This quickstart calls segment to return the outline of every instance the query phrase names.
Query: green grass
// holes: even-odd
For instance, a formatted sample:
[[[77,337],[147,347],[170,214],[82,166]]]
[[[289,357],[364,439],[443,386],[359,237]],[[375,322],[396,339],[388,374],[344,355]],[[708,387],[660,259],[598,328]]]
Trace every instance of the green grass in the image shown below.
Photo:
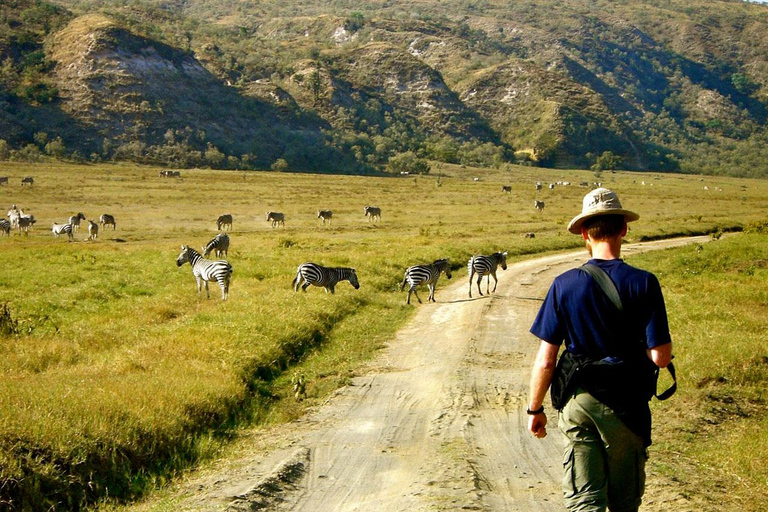
[[[768,359],[764,339],[768,316],[768,241],[763,233],[749,233],[704,245],[702,250],[692,247],[633,257],[629,262],[657,273],[663,285],[674,343],[679,383],[679,392],[668,402],[654,404],[655,442],[652,468],[677,481],[682,492],[703,497],[713,510],[765,510],[764,498],[768,493],[768,407],[766,391],[768,383]]]
[[[108,497],[120,500],[135,497],[217,451],[240,426],[261,422],[280,422],[301,414],[303,406],[290,399],[290,380],[298,369],[308,377],[309,404],[320,401],[349,378],[412,314],[398,290],[404,268],[417,263],[450,256],[455,270],[463,269],[470,255],[508,249],[511,261],[532,254],[580,247],[582,242],[564,231],[568,220],[579,211],[584,190],[577,183],[594,180],[592,173],[512,167],[494,172],[445,166],[439,188],[435,177],[385,178],[183,170],[181,180],[158,178],[158,169],[129,166],[72,166],[49,164],[19,168],[0,163],[0,175],[10,175],[11,185],[0,188],[0,205],[17,204],[39,220],[31,235],[0,238],[0,304],[7,304],[17,334],[0,335],[0,498],[31,509],[68,509]],[[625,206],[643,214],[630,233],[630,240],[731,229],[762,220],[768,204],[768,183],[757,181],[606,172],[601,181],[619,191]],[[224,212],[235,216],[229,260],[235,269],[228,302],[221,302],[218,287],[212,286],[210,301],[197,295],[190,267],[174,265],[182,243],[200,247],[216,233],[215,219]],[[290,287],[297,265],[305,261],[356,268],[362,285],[359,291],[342,282],[331,296],[314,287],[297,295]],[[80,211],[93,220],[104,212],[116,216],[118,230],[102,232],[97,242],[85,242],[82,230],[74,244],[51,236],[50,225]],[[269,210],[286,212],[286,228],[270,229],[263,214]],[[364,204],[382,207],[382,222],[374,225],[362,216]],[[334,210],[333,226],[323,228],[314,214],[318,208]],[[573,185],[535,193],[534,182],[570,181]],[[21,175],[35,175],[35,189],[17,187]],[[542,215],[533,209],[534,197],[547,201]],[[501,185],[513,185],[513,194],[501,194]]]

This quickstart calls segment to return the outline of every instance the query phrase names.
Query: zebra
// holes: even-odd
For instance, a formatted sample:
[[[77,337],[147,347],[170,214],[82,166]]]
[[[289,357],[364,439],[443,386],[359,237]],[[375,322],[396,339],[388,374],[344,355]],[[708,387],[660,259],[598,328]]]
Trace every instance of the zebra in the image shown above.
[[[473,256],[469,259],[468,265],[469,281],[469,297],[472,298],[472,280],[475,274],[477,274],[477,282],[478,292],[482,296],[480,285],[483,277],[488,275],[487,293],[490,293],[490,276],[493,276],[495,282],[493,291],[495,292],[498,281],[496,273],[499,264],[503,270],[507,270],[506,257],[508,252],[497,252],[488,256],[481,255]]]
[[[328,210],[318,210],[317,213],[317,217],[322,220],[322,224],[325,225],[327,219],[329,226],[332,222],[332,215],[333,215],[332,211]]]
[[[2,176],[4,177],[0,177],[0,185],[8,185],[9,183],[9,177],[7,176]]]
[[[507,185],[503,185],[502,188],[502,192],[507,193],[511,193],[512,191],[512,187]]]
[[[69,224],[71,224],[74,232],[78,231],[80,226],[80,221],[82,220],[86,220],[86,219],[85,215],[81,212],[80,212],[76,215],[72,215],[74,216],[69,217]]]
[[[22,177],[21,184],[22,188],[24,185],[29,184],[31,188],[32,185],[33,187],[34,182],[34,178],[31,176],[27,176],[23,178]]]
[[[541,182],[537,182],[535,185],[535,190],[538,191],[542,190],[542,186]]]
[[[0,231],[6,232],[4,233],[8,236],[9,236],[11,227],[11,224],[8,220],[4,219],[0,219]]]
[[[36,222],[36,221],[33,215],[22,215],[14,217],[16,218],[15,224],[19,231],[19,234],[21,234],[22,230],[28,235],[30,229]],[[13,218],[11,222],[13,223]]]
[[[89,234],[88,239],[92,241],[95,241],[98,235],[99,228],[99,224],[89,219],[88,222],[89,223],[88,228],[88,232]]]
[[[228,251],[230,239],[226,233],[218,234],[202,248],[202,256],[206,258],[211,251],[215,250],[215,255],[219,258],[223,256],[225,257],[228,255]]]
[[[208,282],[214,280],[219,284],[222,292],[222,300],[227,300],[230,280],[233,270],[232,266],[225,260],[209,260],[204,258],[198,252],[186,245],[181,245],[181,251],[176,262],[178,267],[182,266],[185,262],[189,262],[192,267],[193,274],[197,283],[198,295],[201,291],[203,281],[205,284],[205,288],[208,299],[210,297]]]
[[[436,302],[434,296],[436,284],[442,272],[445,272],[447,278],[451,280],[452,276],[448,259],[439,259],[430,264],[412,266],[406,269],[402,283],[399,291],[403,291],[406,283],[410,284],[406,303],[410,304],[411,293],[415,294],[418,301],[422,303],[415,288],[419,285],[426,284],[429,290],[429,295],[428,302]]]
[[[266,212],[266,220],[271,223],[271,225],[273,228],[280,225],[285,226],[285,217],[284,213],[269,211],[271,212]]]
[[[543,212],[543,210],[545,207],[545,203],[544,201],[536,200],[534,202],[534,208],[539,211],[539,213]]]
[[[99,222],[106,230],[106,226],[111,225],[113,226],[113,230],[117,229],[116,228],[116,223],[115,219],[112,215],[108,214],[105,213],[100,216]]]
[[[225,227],[231,231],[233,224],[233,218],[231,214],[223,214],[218,217],[217,222],[217,230],[222,231]]]
[[[325,288],[326,293],[335,294],[335,286],[338,282],[347,280],[355,289],[359,289],[360,285],[354,268],[338,267],[326,267],[313,263],[307,262],[298,266],[295,279],[291,283],[296,293],[301,285],[302,291],[306,291],[307,287],[311,285]]]
[[[381,220],[381,209],[377,207],[365,206],[364,209],[365,216],[367,217],[369,222],[372,220],[375,222]]]
[[[73,228],[72,224],[67,223],[63,224],[58,224],[54,223],[52,226],[52,231],[54,235],[58,238],[62,234],[67,234],[69,241],[74,241],[73,232]]]

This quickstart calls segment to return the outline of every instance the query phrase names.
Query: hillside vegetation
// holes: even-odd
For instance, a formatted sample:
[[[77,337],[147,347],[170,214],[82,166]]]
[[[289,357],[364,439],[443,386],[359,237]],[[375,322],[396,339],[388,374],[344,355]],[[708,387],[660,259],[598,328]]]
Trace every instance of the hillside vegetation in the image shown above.
[[[1,157],[31,161],[47,154],[58,158],[132,161],[219,168],[263,168],[354,173],[376,172],[400,155],[467,165],[495,166],[515,161],[550,167],[609,167],[754,176],[764,176],[768,80],[768,6],[728,0],[626,0],[422,1],[351,2],[345,1],[165,1],[15,0],[0,7],[0,97]]]

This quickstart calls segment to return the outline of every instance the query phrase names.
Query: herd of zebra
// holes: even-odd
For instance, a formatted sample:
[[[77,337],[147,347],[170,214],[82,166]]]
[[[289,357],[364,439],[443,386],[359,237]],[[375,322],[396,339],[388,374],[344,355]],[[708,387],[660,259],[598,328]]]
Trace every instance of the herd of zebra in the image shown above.
[[[176,260],[177,267],[189,262],[196,281],[198,295],[205,284],[206,296],[210,298],[208,283],[214,280],[220,286],[223,300],[227,300],[233,268],[229,262],[223,259],[211,260],[206,257],[213,251],[217,258],[227,257],[231,238],[225,233],[218,233],[199,252],[186,245],[182,245],[181,252]],[[310,286],[323,287],[326,293],[335,294],[335,287],[339,282],[347,281],[356,289],[361,288],[355,268],[345,267],[327,267],[311,262],[306,262],[299,265],[291,286],[297,293],[300,287],[304,292]],[[422,303],[416,289],[419,285],[426,285],[429,290],[428,302],[435,302],[435,288],[440,275],[444,272],[449,280],[452,276],[449,259],[439,259],[430,264],[415,265],[407,268],[400,286],[400,292],[409,284],[406,302],[409,305],[412,293]],[[475,275],[478,292],[482,297],[481,283],[484,276],[488,280],[486,293],[490,293],[490,277],[494,279],[494,293],[498,282],[496,272],[499,266],[506,271],[506,261],[507,252],[497,252],[490,255],[477,255],[470,258],[468,263],[469,283],[469,297],[472,298],[472,282]]]
[[[276,227],[285,226],[285,214],[281,212],[268,211],[266,214],[266,221],[270,223],[271,227]],[[364,214],[368,221],[377,222],[381,220],[381,208],[370,206],[364,206]],[[233,223],[233,216],[230,214],[223,214],[218,217],[217,222],[217,230],[222,231],[227,229],[231,230]],[[333,214],[332,210],[317,210],[317,218],[321,220],[322,225],[326,225],[327,222],[329,226],[332,224]]]
[[[0,219],[0,231],[4,232],[6,236],[10,235],[11,229],[18,229],[20,235],[22,233],[28,235],[31,227],[37,222],[33,215],[26,214],[15,203],[7,213],[8,220],[4,219]],[[86,217],[81,211],[75,215],[69,217],[68,221],[64,223],[53,223],[52,228],[52,233],[57,238],[62,235],[66,235],[70,241],[74,241],[74,235],[79,229],[82,220],[86,220]],[[100,226],[103,228],[110,225],[116,230],[116,222],[114,216],[107,214],[102,214],[99,219],[98,223],[88,219],[88,240],[94,241],[97,238]]]

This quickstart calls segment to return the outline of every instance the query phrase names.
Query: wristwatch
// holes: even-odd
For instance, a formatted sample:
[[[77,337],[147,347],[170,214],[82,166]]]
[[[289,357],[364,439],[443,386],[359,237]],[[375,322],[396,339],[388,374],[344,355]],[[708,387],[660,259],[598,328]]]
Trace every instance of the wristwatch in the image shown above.
[[[526,409],[527,414],[530,415],[535,415],[542,414],[544,411],[544,407],[543,405],[538,409],[534,410],[528,409]]]

